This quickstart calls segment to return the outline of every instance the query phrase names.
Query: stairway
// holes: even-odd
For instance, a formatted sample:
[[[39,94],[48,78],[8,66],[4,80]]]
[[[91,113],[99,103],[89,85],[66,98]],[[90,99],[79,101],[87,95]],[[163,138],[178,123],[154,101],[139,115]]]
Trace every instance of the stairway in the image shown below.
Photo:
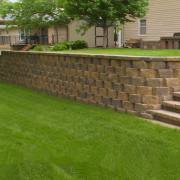
[[[150,112],[156,120],[170,124],[178,126],[180,126],[180,92],[175,92],[173,95],[173,100],[169,101],[164,101],[162,105],[162,109],[160,110],[154,110],[150,111]]]

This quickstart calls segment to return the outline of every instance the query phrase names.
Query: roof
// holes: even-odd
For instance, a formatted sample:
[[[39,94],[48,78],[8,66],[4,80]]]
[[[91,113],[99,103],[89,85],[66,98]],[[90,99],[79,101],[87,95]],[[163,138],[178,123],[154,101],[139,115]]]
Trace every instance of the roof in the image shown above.
[[[0,29],[6,29],[7,27],[7,25],[0,25]],[[17,28],[17,25],[8,25],[8,28]]]

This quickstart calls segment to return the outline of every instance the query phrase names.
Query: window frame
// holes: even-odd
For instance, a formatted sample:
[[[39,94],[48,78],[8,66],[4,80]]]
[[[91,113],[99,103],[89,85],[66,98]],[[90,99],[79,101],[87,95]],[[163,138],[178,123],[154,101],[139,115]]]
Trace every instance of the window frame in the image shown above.
[[[138,26],[139,32],[139,36],[146,36],[147,34],[147,19],[145,18],[141,19],[139,19],[138,23],[139,21]],[[140,28],[145,28],[145,32],[146,33],[142,34],[142,29]],[[143,27],[141,21],[145,21],[146,23]]]

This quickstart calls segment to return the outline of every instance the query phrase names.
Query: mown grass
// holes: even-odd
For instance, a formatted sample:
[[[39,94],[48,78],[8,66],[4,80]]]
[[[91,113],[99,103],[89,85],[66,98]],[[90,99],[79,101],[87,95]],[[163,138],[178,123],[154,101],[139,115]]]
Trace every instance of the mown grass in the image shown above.
[[[180,56],[180,50],[167,49],[163,49],[149,50],[141,49],[131,48],[133,49],[127,48],[110,48],[106,49],[100,48],[90,48],[86,49],[76,50],[62,51],[65,53],[80,53],[97,54],[101,54],[118,55],[122,55],[139,56]]]
[[[180,166],[180,133],[178,130],[162,127],[143,120],[137,117],[131,115],[115,112],[109,109],[79,103],[64,99],[49,96],[45,94],[36,92],[23,88],[11,85],[0,83],[0,179],[3,180],[179,180],[180,174],[179,168]]]

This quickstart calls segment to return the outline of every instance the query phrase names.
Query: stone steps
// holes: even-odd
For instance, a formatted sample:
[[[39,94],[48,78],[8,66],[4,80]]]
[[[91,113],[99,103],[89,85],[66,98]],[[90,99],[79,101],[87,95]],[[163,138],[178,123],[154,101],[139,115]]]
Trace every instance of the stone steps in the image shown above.
[[[155,119],[159,121],[174,125],[180,126],[180,114],[178,113],[173,112],[165,110],[152,110],[151,112],[154,117],[154,119]]]
[[[177,101],[180,101],[180,92],[175,92],[174,95],[173,99]]]
[[[174,125],[179,126],[180,126],[180,92],[175,92],[173,95],[173,100],[171,101],[164,101],[162,105],[162,109],[160,110],[153,110],[149,112],[153,115],[154,119],[159,121]]]
[[[180,101],[164,101],[162,106],[163,108],[163,109],[174,112],[179,113],[180,113]]]

